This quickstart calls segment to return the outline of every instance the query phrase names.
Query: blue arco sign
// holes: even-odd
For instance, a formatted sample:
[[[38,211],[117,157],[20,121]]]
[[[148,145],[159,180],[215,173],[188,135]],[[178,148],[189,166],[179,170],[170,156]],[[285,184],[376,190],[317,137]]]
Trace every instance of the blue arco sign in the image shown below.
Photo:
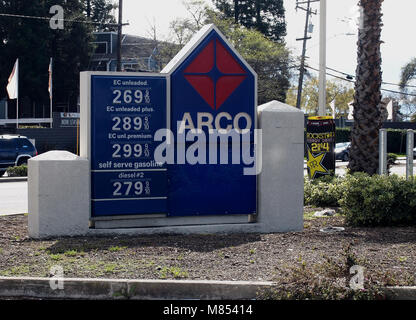
[[[197,155],[198,163],[181,161],[181,150],[187,155],[195,142],[179,139],[180,133],[186,136],[188,131],[210,134],[213,130],[234,130],[248,134],[249,140],[236,146],[233,139],[211,141],[206,144],[215,145],[220,149],[226,147],[230,160],[236,151],[242,156],[244,152],[253,153],[254,132],[256,125],[257,75],[229,44],[215,26],[210,25],[203,28],[159,74],[86,72],[81,74],[81,95],[88,95],[88,112],[81,113],[81,144],[81,156],[86,155],[91,163],[91,217],[157,214],[164,214],[169,217],[181,216],[247,214],[256,214],[256,175],[243,175],[244,164],[230,162],[226,163],[211,161],[212,156],[209,152]],[[164,163],[156,159],[154,154],[160,152],[160,142],[158,130],[172,130],[172,162]]]

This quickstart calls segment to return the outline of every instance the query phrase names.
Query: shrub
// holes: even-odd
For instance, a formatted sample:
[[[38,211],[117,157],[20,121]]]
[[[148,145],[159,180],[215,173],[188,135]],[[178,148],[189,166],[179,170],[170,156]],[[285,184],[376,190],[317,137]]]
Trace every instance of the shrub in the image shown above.
[[[314,180],[310,180],[309,178],[305,177],[304,184],[304,205],[310,205],[320,207],[334,207],[339,206],[339,199],[342,197],[343,189],[342,185],[344,180],[343,178],[331,176],[325,176]]]
[[[297,262],[293,263],[287,268],[281,271],[282,274],[271,289],[258,292],[258,299],[289,300],[384,300],[385,296],[381,290],[379,285],[375,280],[370,277],[365,280],[363,289],[352,289],[349,283],[351,279],[350,269],[353,265],[362,264],[351,250],[351,245],[344,249],[344,254],[342,258],[336,260],[328,256],[324,256],[324,262],[321,262],[308,265],[300,256]]]
[[[7,168],[7,175],[10,177],[14,177],[27,176],[27,165],[22,165],[18,166],[12,167]]]
[[[348,174],[344,177],[325,177],[314,180],[305,179],[304,184],[304,201],[305,205],[309,205],[327,207],[340,206],[348,224],[355,226],[381,226],[412,225],[416,224],[416,179],[407,180],[403,177],[395,175],[390,176],[384,175],[382,176],[378,175],[370,176],[364,173],[356,173],[352,175]]]
[[[407,180],[396,175],[389,176],[379,175],[369,176],[363,173],[356,173],[355,175],[346,175],[343,185],[344,189],[343,194],[339,201],[342,211],[345,215],[348,224],[358,226],[383,226],[406,225],[412,225],[416,223],[416,179]]]
[[[398,156],[397,154],[393,153],[388,153],[387,156],[387,160],[388,164],[392,165],[396,163]]]

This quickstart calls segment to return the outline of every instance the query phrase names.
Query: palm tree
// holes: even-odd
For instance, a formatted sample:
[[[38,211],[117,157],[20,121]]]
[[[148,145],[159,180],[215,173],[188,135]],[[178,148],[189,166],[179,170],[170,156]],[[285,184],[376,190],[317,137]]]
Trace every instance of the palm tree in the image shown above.
[[[400,85],[402,89],[412,80],[416,78],[416,58],[412,58],[411,61],[406,64],[402,69],[401,74],[401,78]]]
[[[380,90],[382,78],[381,66],[380,37],[382,24],[381,19],[382,15],[381,10],[381,5],[383,0],[360,0],[359,5],[361,8],[361,18],[358,36],[357,64],[354,101],[354,113],[353,111],[354,122],[352,133],[349,168],[353,172],[361,171],[372,175],[377,173],[378,167],[378,144],[379,130],[381,126],[380,113],[381,92]]]
[[[416,79],[416,58],[412,58],[412,60],[402,67],[401,74],[400,88],[402,92],[401,98],[402,102],[402,107],[401,111],[406,118],[410,118],[410,121],[416,121],[416,91],[409,88],[414,86],[409,86],[410,82]]]

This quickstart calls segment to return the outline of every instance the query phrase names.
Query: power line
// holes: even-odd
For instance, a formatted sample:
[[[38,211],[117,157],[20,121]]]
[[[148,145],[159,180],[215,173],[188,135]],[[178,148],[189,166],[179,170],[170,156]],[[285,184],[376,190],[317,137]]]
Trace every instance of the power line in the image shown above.
[[[416,97],[416,94],[405,93],[398,91],[388,89],[380,88],[380,90],[388,92],[400,94],[408,96],[412,96]],[[346,79],[342,77],[326,72],[326,74],[335,78],[352,83],[355,83],[355,81],[353,80]],[[319,69],[317,69],[307,65],[305,65],[305,67],[319,72]],[[331,68],[326,68],[329,69]]]
[[[329,67],[326,67],[326,69],[342,74],[348,77],[351,77],[346,79],[338,76],[332,75],[334,77],[338,78],[342,80],[346,80],[350,82],[355,82],[350,80],[353,78],[357,78],[354,75],[337,70]],[[399,84],[388,82],[386,82],[382,81],[382,84],[388,85],[392,85],[400,87],[405,87],[416,88],[416,86],[412,85],[406,85],[402,86]],[[319,69],[314,68],[310,66],[307,66],[311,69],[316,70],[314,71],[319,71]],[[393,92],[398,92],[396,91],[390,90]],[[397,93],[401,93],[403,92],[399,92]],[[387,90],[386,88],[385,90]]]
[[[84,20],[68,19],[62,19],[54,18],[54,20],[59,21],[70,22],[77,23],[81,23],[97,25],[114,26],[118,26],[118,24],[116,23],[104,23],[89,21]],[[0,13],[0,16],[6,17],[19,18],[28,19],[47,20],[47,21],[51,20],[51,17],[32,16],[13,14],[8,14]]]
[[[388,82],[386,82],[382,81],[382,84],[391,85],[402,87],[407,87],[416,88],[416,86],[412,85],[406,85],[402,86],[399,84]],[[325,67],[329,70],[342,74],[346,76],[355,78],[356,77],[352,75],[335,69],[329,67]]]

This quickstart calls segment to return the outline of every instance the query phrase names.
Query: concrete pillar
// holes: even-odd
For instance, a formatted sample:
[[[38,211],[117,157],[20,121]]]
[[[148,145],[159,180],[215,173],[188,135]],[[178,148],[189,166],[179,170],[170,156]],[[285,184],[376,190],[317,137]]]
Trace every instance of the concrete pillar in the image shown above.
[[[303,229],[303,201],[304,193],[303,189],[304,183],[304,113],[298,109],[277,101],[272,101],[258,107],[259,115],[259,127],[262,131],[262,170],[258,178],[258,221],[261,225],[261,232],[274,232],[299,231]]]
[[[88,232],[89,224],[90,189],[89,168],[89,163],[87,159],[83,159],[73,154],[66,151],[51,151],[33,158],[28,161],[28,205],[29,211],[28,222],[29,236],[33,238],[43,238],[55,236],[68,236],[83,235]]]

